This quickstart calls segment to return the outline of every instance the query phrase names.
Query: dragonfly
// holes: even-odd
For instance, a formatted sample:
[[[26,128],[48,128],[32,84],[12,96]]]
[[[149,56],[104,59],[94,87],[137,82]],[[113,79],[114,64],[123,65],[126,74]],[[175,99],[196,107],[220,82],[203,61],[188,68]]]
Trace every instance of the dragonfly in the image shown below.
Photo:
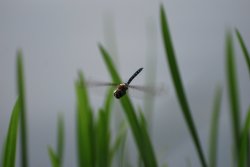
[[[129,85],[134,78],[143,70],[143,68],[139,68],[129,79],[127,82],[123,83],[118,85],[116,89],[115,89],[113,93],[116,98],[118,99],[122,97],[126,94],[126,92],[128,89]]]
[[[124,96],[125,96],[129,88],[136,89],[140,91],[147,92],[151,94],[158,94],[156,93],[161,91],[162,90],[157,90],[152,87],[141,86],[137,85],[130,85],[130,84],[134,79],[143,69],[144,68],[139,68],[128,80],[127,82],[121,83],[120,84],[107,82],[88,81],[87,80],[87,85],[90,86],[116,86],[116,88],[113,93],[114,97],[118,99],[119,99]]]

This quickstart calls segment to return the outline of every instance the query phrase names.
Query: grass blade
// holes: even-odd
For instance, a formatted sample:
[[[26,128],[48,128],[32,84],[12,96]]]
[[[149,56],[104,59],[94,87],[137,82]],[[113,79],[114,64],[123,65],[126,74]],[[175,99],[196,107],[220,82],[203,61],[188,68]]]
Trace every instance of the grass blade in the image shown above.
[[[18,98],[14,107],[12,113],[9,125],[8,132],[4,148],[3,161],[3,167],[13,167],[15,166],[16,148],[16,144],[18,133],[19,114],[20,110],[20,102],[19,98]]]
[[[241,134],[241,141],[240,154],[239,167],[244,167],[248,165],[246,165],[247,163],[247,156],[249,159],[248,154],[248,138],[250,127],[250,109],[249,107],[248,111],[244,126],[244,128]]]
[[[179,71],[173,46],[167,21],[167,20],[163,6],[161,6],[161,13],[160,11],[161,19],[161,24],[163,40],[166,54],[166,58],[167,58],[172,78],[180,105],[182,109],[183,114],[188,127],[191,135],[202,166],[205,167],[207,166],[205,159],[200,142],[198,136],[197,132],[191,113],[187,100],[182,83]]]
[[[118,73],[108,53],[104,48],[105,47],[101,47],[103,46],[99,44],[99,49],[102,55],[108,69],[111,75],[112,79],[114,83],[122,83],[122,81],[118,74]]]
[[[110,120],[110,114],[112,110],[111,110],[113,103],[113,89],[111,88],[112,89],[108,90],[105,100],[104,107],[104,111],[107,112],[107,120],[108,126],[107,124],[109,130],[110,124],[109,126]]]
[[[58,156],[57,156],[51,147],[48,147],[48,152],[51,162],[51,166],[54,167],[60,167],[60,164]]]
[[[120,101],[126,115],[132,131],[134,138],[140,154],[146,167],[150,166],[151,167],[157,166],[156,158],[155,157],[151,143],[149,138],[148,135],[146,136],[142,133],[141,128],[136,115],[135,110],[128,96],[125,96],[120,99]],[[109,55],[107,51],[100,45],[99,44],[99,48],[103,58],[110,73],[112,78],[113,82],[117,83],[121,83],[121,80]]]
[[[97,133],[96,131],[97,136],[97,140],[96,147],[98,148],[97,144],[98,146],[99,144],[100,148],[99,150],[101,150],[98,154],[97,160],[99,156],[99,166],[110,166],[111,162],[111,158],[109,153],[110,151],[110,115],[113,102],[113,90],[111,89],[109,89],[106,96],[104,104],[104,109],[99,111],[99,119],[97,123]],[[97,161],[98,163],[98,160]]]
[[[142,111],[140,107],[138,107],[139,119],[139,121],[141,126],[142,134],[143,132],[144,136],[147,136],[149,132],[148,131],[148,126],[146,120]],[[138,167],[143,167],[142,159],[140,155],[138,157]]]
[[[122,156],[119,158],[121,159],[120,164],[123,164],[122,159],[123,157],[124,159],[124,149],[122,147],[123,145],[124,147],[127,136],[127,130],[125,126],[125,122],[122,122],[119,128],[119,132],[116,137],[115,140],[115,141],[111,149],[110,150],[110,161],[111,163],[116,153],[119,154],[119,152],[118,152],[121,147],[121,154]],[[123,165],[118,165],[121,166]]]
[[[231,111],[231,115],[232,127],[233,134],[235,145],[234,143],[235,154],[238,159],[236,160],[239,160],[239,155],[240,141],[240,113],[238,97],[237,81],[236,74],[236,67],[234,56],[233,42],[231,34],[228,32],[227,31],[226,38],[226,46],[225,50],[226,54],[226,66],[227,78],[229,102]]]
[[[27,133],[27,125],[26,118],[25,93],[25,83],[24,76],[23,63],[22,54],[21,50],[18,50],[17,57],[17,85],[18,93],[20,100],[20,121],[21,139],[21,155],[20,153],[22,167],[28,167],[28,147],[27,142],[28,144],[27,138],[28,134]]]
[[[146,56],[145,77],[145,85],[149,87],[156,88],[156,84],[157,68],[157,56],[158,54],[157,50],[158,46],[157,33],[157,27],[154,21],[150,19],[147,24],[146,33],[147,43]],[[152,128],[153,123],[155,99],[155,96],[150,95],[149,93],[145,93],[143,100],[143,108],[145,117],[147,121],[148,127],[148,132],[150,135],[153,134],[153,126]]]
[[[108,167],[109,165],[109,151],[110,137],[108,129],[107,114],[108,113],[103,110],[100,110],[96,128],[96,158],[97,166],[102,167]]]
[[[209,166],[212,167],[216,167],[217,165],[217,143],[218,137],[219,123],[220,111],[222,96],[222,91],[221,87],[217,87],[215,94],[213,110],[211,120],[210,138],[209,151]]]
[[[236,34],[240,44],[241,48],[243,52],[244,58],[245,56],[245,61],[246,61],[249,72],[249,76],[250,74],[250,56],[247,50],[246,46],[240,33],[238,30],[239,29],[234,30],[236,31]]]
[[[77,144],[78,154],[79,166],[82,167],[82,166],[87,167],[91,167],[95,166],[95,156],[94,139],[94,135],[93,118],[91,108],[90,108],[88,96],[84,80],[82,74],[78,75],[80,76],[78,82],[76,82],[77,103],[77,117],[76,115],[77,121],[76,119],[77,127],[77,134],[76,132],[77,138]]]
[[[58,124],[57,139],[57,150],[58,160],[61,167],[63,163],[63,159],[64,145],[64,121],[63,116],[64,115],[60,114],[58,116]]]
[[[64,128],[63,115],[61,114],[58,115],[57,128],[58,128],[57,133],[57,152],[54,152],[52,148],[49,145],[48,149],[48,153],[51,161],[51,165],[54,167],[59,166],[57,167],[62,166],[63,159],[64,145]]]

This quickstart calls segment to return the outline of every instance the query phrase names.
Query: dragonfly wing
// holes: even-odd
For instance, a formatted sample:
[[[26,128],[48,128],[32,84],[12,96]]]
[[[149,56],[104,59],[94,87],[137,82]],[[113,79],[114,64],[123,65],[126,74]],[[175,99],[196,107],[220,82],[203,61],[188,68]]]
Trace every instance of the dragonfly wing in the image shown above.
[[[133,85],[129,85],[128,87],[133,89],[141,91],[147,93],[151,95],[162,95],[166,93],[166,91],[163,86],[161,87],[145,86]]]
[[[116,86],[120,85],[116,83],[106,82],[97,81],[89,80],[90,81],[85,81],[85,84],[89,87],[93,87],[108,86]]]

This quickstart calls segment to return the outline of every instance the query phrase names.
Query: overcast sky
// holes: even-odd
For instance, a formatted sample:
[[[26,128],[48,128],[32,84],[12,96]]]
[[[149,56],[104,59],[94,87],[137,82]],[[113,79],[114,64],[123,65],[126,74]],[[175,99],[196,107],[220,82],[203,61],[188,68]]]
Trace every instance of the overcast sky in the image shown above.
[[[189,158],[194,167],[200,165],[175,96],[162,45],[159,17],[159,7],[162,2],[166,11],[181,73],[192,111],[204,149],[206,150],[213,95],[215,86],[219,83],[225,88],[224,45],[226,30],[238,27],[248,47],[250,47],[250,24],[249,20],[250,12],[249,8],[250,2],[246,1],[235,2],[229,1],[208,1],[204,2],[192,1],[120,1],[55,1],[36,1],[14,2],[0,1],[0,8],[0,151],[7,130],[12,107],[16,99],[16,73],[15,69],[17,48],[21,48],[23,53],[26,82],[29,140],[30,166],[42,167],[51,165],[47,154],[47,145],[51,144],[55,147],[56,133],[56,119],[58,111],[65,115],[66,129],[66,141],[65,166],[76,166],[75,141],[75,101],[74,82],[77,76],[77,70],[82,70],[87,78],[103,81],[111,81],[96,44],[101,43],[117,58],[119,70],[123,79],[127,80],[134,71],[141,67],[145,67],[147,55],[157,62],[156,71],[157,84],[164,84],[169,91],[167,96],[156,98],[154,117],[153,139],[159,163],[167,162],[171,166],[184,166]],[[231,161],[224,161],[231,158],[230,124],[227,104],[226,89],[224,89],[220,133],[219,158],[224,160],[219,162],[220,166],[228,166]],[[249,81],[249,75],[238,42],[234,39],[235,49],[237,56],[237,68],[240,90],[241,108],[244,114],[249,105],[250,92]],[[104,94],[91,91],[92,103],[96,109],[101,106]],[[138,84],[143,84],[148,71],[146,68],[133,83]],[[134,102],[140,104],[142,100],[135,98]]]

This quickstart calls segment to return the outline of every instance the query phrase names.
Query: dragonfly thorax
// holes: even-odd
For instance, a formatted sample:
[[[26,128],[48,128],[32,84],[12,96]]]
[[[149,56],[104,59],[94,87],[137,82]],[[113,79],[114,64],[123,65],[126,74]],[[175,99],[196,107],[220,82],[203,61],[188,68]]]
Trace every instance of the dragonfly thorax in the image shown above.
[[[121,85],[120,83],[114,92],[114,96],[118,99],[125,95],[128,88],[128,84],[126,83],[122,83]]]

